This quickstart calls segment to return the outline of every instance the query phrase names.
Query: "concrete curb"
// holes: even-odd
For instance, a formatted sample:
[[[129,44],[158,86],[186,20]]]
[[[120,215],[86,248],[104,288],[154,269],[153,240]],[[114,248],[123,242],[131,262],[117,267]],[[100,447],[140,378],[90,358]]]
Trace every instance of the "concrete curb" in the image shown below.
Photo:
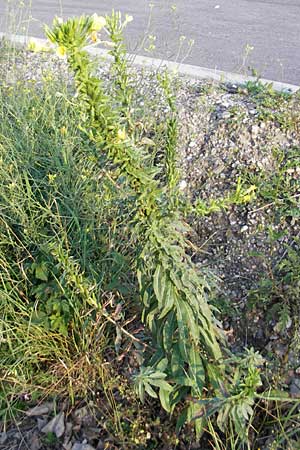
[[[244,84],[248,81],[256,81],[256,77],[240,75],[241,74],[211,69],[193,65],[177,63],[177,62],[143,56],[128,54],[128,58],[134,66],[159,69],[157,68],[165,68],[180,75],[188,77],[195,80],[200,79],[205,79],[214,80],[220,82],[226,82],[240,85]],[[6,38],[16,44],[27,45],[29,41],[33,41],[40,45],[46,45],[47,41],[46,39],[38,38],[31,36],[15,35],[11,35],[7,33],[0,32],[0,38]],[[268,79],[260,78],[260,82],[264,84],[272,84],[274,90],[281,92],[287,92],[294,93],[300,90],[300,86],[295,85]],[[106,49],[97,48],[93,47],[88,49],[90,54],[107,59],[111,58]]]

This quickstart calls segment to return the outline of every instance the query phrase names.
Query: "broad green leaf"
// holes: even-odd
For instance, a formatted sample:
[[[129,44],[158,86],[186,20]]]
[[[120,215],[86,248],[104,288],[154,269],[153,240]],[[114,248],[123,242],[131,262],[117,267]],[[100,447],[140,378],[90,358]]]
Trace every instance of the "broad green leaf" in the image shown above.
[[[187,410],[187,420],[188,422],[193,421],[194,423],[195,430],[196,434],[196,439],[199,440],[204,431],[205,419],[204,417],[198,417],[202,415],[202,408],[196,403],[190,402],[190,403]]]
[[[152,373],[149,376],[149,378],[154,379],[163,379],[167,377],[166,373],[160,371],[156,371]]]
[[[161,360],[156,366],[156,368],[160,371],[164,373],[165,372],[167,368],[169,363],[167,358],[166,357],[162,359]]]
[[[228,418],[230,412],[231,406],[230,402],[227,402],[219,411],[217,418],[217,424],[220,429],[220,430],[224,432],[225,429],[227,424]]]
[[[173,350],[171,357],[171,369],[173,377],[185,376],[184,375],[184,362],[181,356],[180,350],[178,344],[174,345]]]

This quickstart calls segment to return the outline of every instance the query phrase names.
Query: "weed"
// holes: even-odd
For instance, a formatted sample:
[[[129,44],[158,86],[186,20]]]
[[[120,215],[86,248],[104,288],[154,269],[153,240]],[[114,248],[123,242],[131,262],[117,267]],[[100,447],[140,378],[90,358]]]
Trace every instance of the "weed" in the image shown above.
[[[258,79],[255,81],[249,81],[244,85],[250,98],[255,102],[258,114],[258,119],[262,121],[272,121],[276,123],[283,129],[297,130],[299,129],[300,115],[298,108],[294,101],[295,97],[289,92],[281,91],[283,92],[278,92],[273,89],[272,83],[268,84],[264,84]]]
[[[216,386],[219,375],[218,362],[222,354],[218,342],[218,331],[204,293],[204,282],[199,278],[191,261],[184,252],[186,244],[181,231],[186,228],[173,206],[172,191],[167,192],[158,179],[159,169],[148,165],[146,156],[137,151],[134,143],[124,130],[124,136],[119,137],[120,123],[118,109],[112,110],[100,82],[92,76],[92,67],[84,47],[90,42],[90,36],[93,26],[93,19],[85,16],[78,19],[71,19],[63,24],[55,22],[53,30],[46,30],[50,40],[60,46],[64,45],[68,54],[68,63],[74,69],[78,98],[86,132],[118,167],[118,174],[125,176],[129,185],[136,197],[136,211],[132,218],[131,232],[140,240],[136,257],[135,266],[144,308],[144,317],[153,337],[156,349],[149,366],[143,370],[137,379],[141,397],[144,389],[153,396],[157,395],[153,387],[159,388],[159,395],[163,405],[168,411],[172,411],[185,392],[187,386],[191,386],[193,395],[199,395],[205,385],[205,376],[209,376]],[[167,174],[170,187],[174,187],[174,166],[170,165],[174,157],[173,131],[168,137]],[[172,378],[173,386],[164,380],[167,376]],[[112,33],[111,38],[114,45],[118,45]],[[165,79],[163,85],[168,92],[168,86]],[[173,106],[172,98],[169,96],[171,110]],[[194,404],[189,407],[194,411]],[[173,129],[170,122],[168,128]]]

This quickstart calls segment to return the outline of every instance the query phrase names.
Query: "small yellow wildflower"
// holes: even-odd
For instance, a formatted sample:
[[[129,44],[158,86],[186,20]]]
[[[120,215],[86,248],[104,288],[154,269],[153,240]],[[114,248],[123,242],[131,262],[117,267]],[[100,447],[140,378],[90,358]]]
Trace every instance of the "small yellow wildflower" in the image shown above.
[[[125,22],[126,24],[129,23],[133,21],[133,16],[126,14],[125,17]]]
[[[51,174],[49,173],[48,175],[48,179],[50,183],[53,182],[54,182],[55,178],[56,180],[57,174]]]
[[[61,126],[60,132],[62,136],[65,135],[66,135],[67,131],[67,129],[64,125],[62,128]]]
[[[56,16],[55,19],[58,25],[64,24],[63,23],[63,19],[60,17]]]
[[[56,53],[60,58],[64,58],[66,54],[67,51],[66,47],[62,46],[59,46],[56,51]]]
[[[44,44],[41,40],[31,38],[28,43],[27,48],[30,51],[32,51],[36,53],[45,51],[49,51],[49,46],[45,45]]]
[[[92,31],[91,36],[91,40],[96,43],[98,39],[97,31]]]
[[[102,16],[98,16],[96,13],[92,15],[93,22],[91,31],[96,31],[96,32],[101,30],[106,24],[106,19]]]
[[[125,129],[119,129],[117,133],[117,141],[118,143],[124,141],[127,137]]]

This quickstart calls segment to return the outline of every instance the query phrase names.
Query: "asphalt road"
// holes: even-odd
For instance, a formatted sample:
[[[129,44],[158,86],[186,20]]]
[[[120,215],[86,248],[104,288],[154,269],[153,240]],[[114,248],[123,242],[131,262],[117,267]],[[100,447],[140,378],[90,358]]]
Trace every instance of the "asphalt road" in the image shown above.
[[[255,69],[262,77],[300,85],[300,0],[152,0],[153,7],[149,7],[150,0],[25,0],[0,0],[0,32],[13,27],[20,34],[28,33],[37,36],[43,36],[42,23],[50,24],[55,15],[67,17],[84,13],[90,14],[96,12],[100,14],[109,13],[112,8],[134,16],[134,21],[129,24],[126,35],[129,51],[134,51],[139,54],[149,54],[145,48],[149,47],[149,35],[156,36],[154,56],[174,60],[183,60],[187,63],[210,68],[245,73],[249,73],[248,68]],[[189,52],[189,40],[194,40],[194,45]],[[179,36],[186,36],[184,40]],[[28,21],[29,15],[33,18]],[[18,4],[25,3],[23,7]]]

